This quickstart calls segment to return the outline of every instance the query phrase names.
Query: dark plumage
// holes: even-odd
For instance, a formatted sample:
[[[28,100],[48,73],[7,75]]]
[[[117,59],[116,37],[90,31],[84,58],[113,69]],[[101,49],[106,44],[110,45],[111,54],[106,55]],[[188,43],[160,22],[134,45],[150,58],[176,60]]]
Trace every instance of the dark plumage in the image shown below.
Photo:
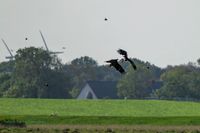
[[[112,66],[122,74],[126,73],[125,72],[125,71],[122,67],[118,62],[117,60],[119,59],[112,59],[105,62],[110,63],[110,65],[108,66],[112,67]]]
[[[106,18],[103,20],[107,21],[109,19]]]
[[[125,60],[125,61],[129,61],[134,69],[135,71],[137,68],[135,64],[132,60],[128,58],[127,52],[124,50],[120,49],[116,51],[120,54],[123,55],[123,56]]]
[[[48,87],[48,83],[45,83],[45,86]]]

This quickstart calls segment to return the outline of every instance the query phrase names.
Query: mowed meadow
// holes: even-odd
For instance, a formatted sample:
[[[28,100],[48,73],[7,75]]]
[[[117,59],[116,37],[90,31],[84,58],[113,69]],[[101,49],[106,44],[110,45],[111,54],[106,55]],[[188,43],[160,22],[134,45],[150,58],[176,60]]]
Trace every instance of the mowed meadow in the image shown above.
[[[85,125],[83,124],[104,125],[167,125],[200,125],[200,103],[196,102],[164,101],[166,100],[86,100],[52,99],[24,99],[4,98],[0,98],[0,120],[7,119],[14,119],[26,122],[26,124],[32,125],[37,124],[72,124],[70,125],[78,124]]]
[[[141,117],[161,117],[184,116],[200,116],[200,102],[182,102],[176,101],[154,100],[80,100],[58,99],[26,99],[2,98],[0,101],[0,115],[31,115],[35,116],[40,115],[45,115],[49,116],[55,114],[58,116],[120,116]]]

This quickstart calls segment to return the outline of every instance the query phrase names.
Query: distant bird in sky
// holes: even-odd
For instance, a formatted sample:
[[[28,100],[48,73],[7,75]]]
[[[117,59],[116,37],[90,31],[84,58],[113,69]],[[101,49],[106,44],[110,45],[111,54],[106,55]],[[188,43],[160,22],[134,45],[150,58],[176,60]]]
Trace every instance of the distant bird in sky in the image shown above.
[[[103,20],[107,21],[109,19],[106,18]]]
[[[120,55],[124,55],[123,56],[125,60],[125,61],[129,61],[131,64],[134,70],[138,69],[137,68],[135,64],[132,60],[128,58],[128,55],[126,51],[121,49],[117,50],[117,51]]]
[[[110,65],[108,66],[113,67],[117,70],[122,74],[126,73],[125,72],[125,71],[122,67],[118,62],[118,59],[112,59],[105,62],[110,63]]]
[[[25,38],[25,40],[28,40],[28,38]]]

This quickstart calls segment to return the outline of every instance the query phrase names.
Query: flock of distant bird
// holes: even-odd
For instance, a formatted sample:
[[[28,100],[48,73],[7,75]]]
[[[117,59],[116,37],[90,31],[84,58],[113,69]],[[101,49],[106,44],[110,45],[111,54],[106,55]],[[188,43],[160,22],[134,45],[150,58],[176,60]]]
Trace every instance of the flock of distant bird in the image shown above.
[[[118,63],[118,59],[112,59],[105,62],[110,63],[110,65],[108,66],[113,67],[122,74],[126,73],[125,72],[125,71],[122,66]],[[128,59],[128,55],[126,51],[122,49],[120,49],[116,51],[121,55],[123,55],[125,61],[131,62],[130,63],[135,71],[137,68],[134,62],[129,58]]]

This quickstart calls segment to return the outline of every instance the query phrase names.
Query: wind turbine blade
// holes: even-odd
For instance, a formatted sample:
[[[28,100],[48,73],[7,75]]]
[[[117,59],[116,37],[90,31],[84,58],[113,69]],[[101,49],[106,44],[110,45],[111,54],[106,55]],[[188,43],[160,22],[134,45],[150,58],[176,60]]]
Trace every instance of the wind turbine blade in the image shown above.
[[[48,52],[51,54],[61,54],[65,52],[63,52]]]
[[[8,51],[12,59],[13,58],[14,58],[13,54],[11,52],[6,43],[3,39],[1,39]]]
[[[49,52],[49,50],[47,46],[47,44],[41,31],[42,30],[39,31],[43,41],[45,45],[47,51]]]

